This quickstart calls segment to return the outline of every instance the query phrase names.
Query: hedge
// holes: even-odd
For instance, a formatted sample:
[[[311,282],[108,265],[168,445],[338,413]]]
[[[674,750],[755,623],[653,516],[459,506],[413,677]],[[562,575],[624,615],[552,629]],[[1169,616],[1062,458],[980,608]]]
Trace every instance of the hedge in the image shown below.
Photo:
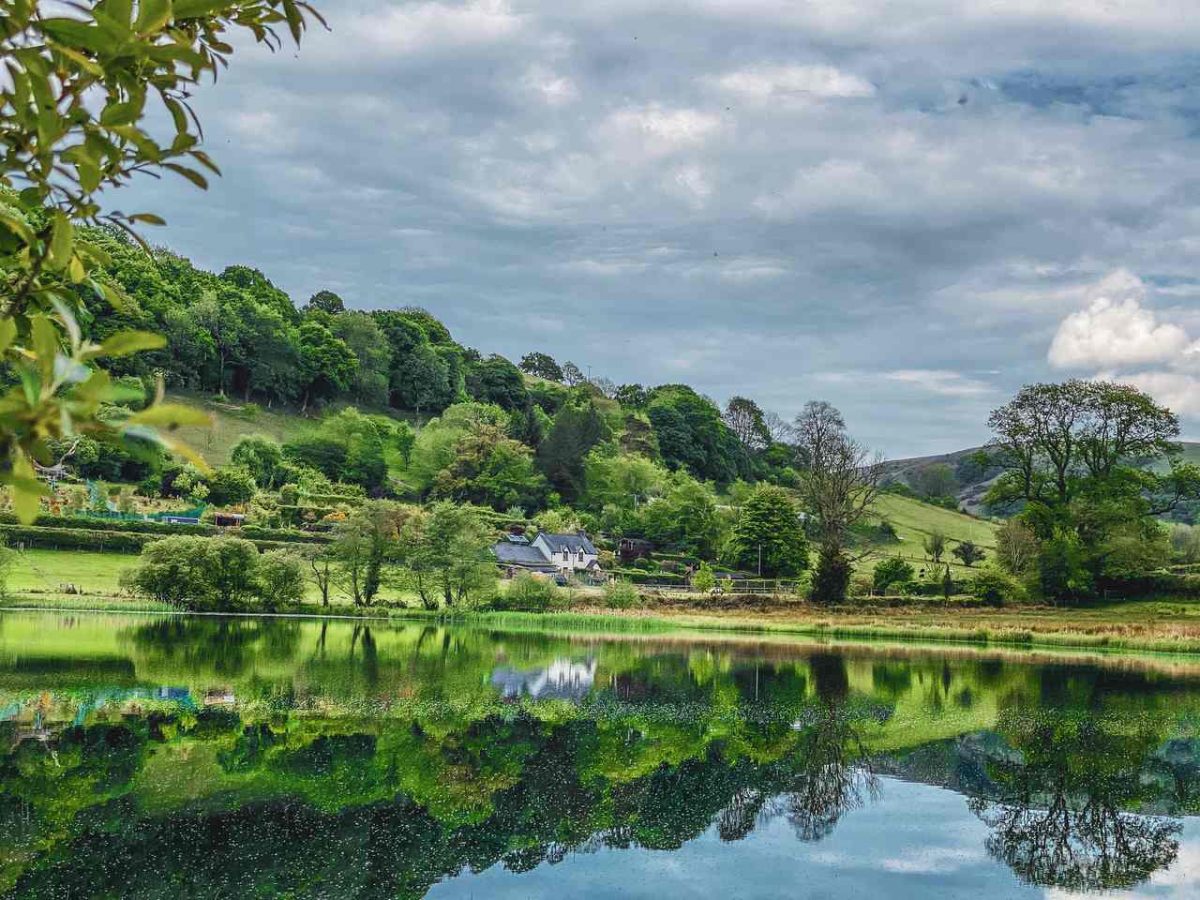
[[[162,539],[168,535],[99,530],[85,530],[77,528],[52,528],[6,524],[0,523],[0,532],[9,546],[21,546],[27,549],[76,550],[138,554],[146,544]],[[261,551],[280,549],[295,549],[298,542],[246,537]]]
[[[131,534],[175,536],[214,536],[220,534],[230,534],[256,540],[290,543],[324,543],[333,539],[327,534],[307,532],[290,529],[273,529],[252,525],[243,526],[235,530],[204,523],[195,525],[185,524],[173,524],[150,520],[120,520],[101,518],[40,515],[34,520],[34,526],[59,530],[77,530],[95,532],[117,532]],[[21,525],[11,513],[0,514],[0,525]]]

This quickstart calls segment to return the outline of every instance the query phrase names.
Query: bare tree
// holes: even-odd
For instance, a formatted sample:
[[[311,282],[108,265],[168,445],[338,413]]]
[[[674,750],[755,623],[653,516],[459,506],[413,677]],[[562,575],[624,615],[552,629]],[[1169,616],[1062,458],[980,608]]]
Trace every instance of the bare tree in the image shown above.
[[[879,493],[883,473],[883,460],[848,435],[842,415],[835,407],[825,401],[811,401],[795,420],[797,442],[809,464],[801,476],[800,493],[807,509],[816,519],[819,532],[819,559],[814,579],[813,600],[825,603],[839,602],[845,598],[850,576],[851,561],[847,553],[852,528],[868,515]]]
[[[725,423],[746,449],[753,452],[765,449],[771,441],[771,435],[766,425],[763,411],[753,400],[739,396],[734,396],[729,400],[722,417]]]
[[[796,440],[796,432],[794,426],[776,413],[767,411],[763,413],[763,423],[772,441],[781,444],[793,444]]]

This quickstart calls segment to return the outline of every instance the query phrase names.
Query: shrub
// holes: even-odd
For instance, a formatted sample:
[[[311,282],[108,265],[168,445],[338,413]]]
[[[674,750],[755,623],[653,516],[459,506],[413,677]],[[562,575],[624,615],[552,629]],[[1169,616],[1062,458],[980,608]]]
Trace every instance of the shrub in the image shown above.
[[[302,561],[295,553],[285,550],[274,550],[263,553],[258,559],[255,583],[256,593],[267,607],[299,603],[303,598],[305,587],[305,575]]]
[[[189,608],[197,608],[206,599],[202,595],[206,579],[204,568],[208,539],[197,537],[182,536],[163,539],[149,544],[143,551],[137,567],[123,572],[120,578],[121,586],[164,603]]]
[[[911,582],[914,576],[914,569],[909,563],[897,556],[883,560],[876,564],[873,571],[873,591],[878,594],[886,594],[893,585]]]
[[[715,575],[710,565],[706,562],[702,562],[692,577],[691,582],[692,587],[697,591],[704,592],[710,592],[716,587],[716,580]]]
[[[561,592],[550,579],[538,577],[528,573],[520,573],[507,586],[503,593],[495,598],[492,605],[496,608],[503,609],[540,612],[548,610],[562,604]]]
[[[969,540],[959,542],[950,552],[961,561],[964,566],[969,567],[973,566],[975,562],[982,561],[985,557],[986,553],[973,542]]]
[[[975,574],[968,584],[969,592],[985,605],[997,607],[1010,603],[1024,601],[1026,592],[1020,582],[1011,576],[997,569],[983,569]]]
[[[207,500],[218,506],[225,506],[245,503],[254,497],[256,482],[247,469],[240,466],[228,466],[216,469],[209,478],[208,483],[209,492]]]
[[[641,599],[640,595],[636,587],[631,582],[620,580],[612,580],[603,586],[604,602],[607,607],[615,609],[629,609],[639,604]]]
[[[249,600],[263,597],[260,581],[260,557],[254,542],[230,537],[208,538],[180,536],[155,540],[143,550],[137,567],[121,574],[121,586],[165,603],[189,609],[238,609]],[[275,552],[268,564],[267,575],[272,586],[286,592],[290,572]],[[285,602],[283,595],[271,602]]]

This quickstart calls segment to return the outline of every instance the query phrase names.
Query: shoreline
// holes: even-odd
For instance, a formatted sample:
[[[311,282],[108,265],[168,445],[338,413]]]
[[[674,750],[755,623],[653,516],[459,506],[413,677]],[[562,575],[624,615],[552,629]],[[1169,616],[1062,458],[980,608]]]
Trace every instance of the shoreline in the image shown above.
[[[870,645],[883,642],[1023,650],[1082,651],[1107,655],[1128,653],[1200,656],[1200,605],[1194,618],[1179,614],[1190,605],[1165,602],[1142,604],[1146,617],[1127,618],[1118,608],[1090,607],[1067,609],[1017,607],[996,609],[872,608],[857,610],[780,606],[745,609],[703,609],[659,606],[622,610],[594,607],[542,612],[477,610],[450,612],[380,605],[366,609],[309,607],[271,612],[222,612],[177,610],[152,602],[83,595],[61,595],[49,598],[17,593],[0,606],[0,612],[83,612],[156,615],[179,615],[424,622],[501,628],[507,630],[608,634],[614,637],[672,633],[805,639]],[[1162,616],[1161,607],[1170,607],[1174,614]]]

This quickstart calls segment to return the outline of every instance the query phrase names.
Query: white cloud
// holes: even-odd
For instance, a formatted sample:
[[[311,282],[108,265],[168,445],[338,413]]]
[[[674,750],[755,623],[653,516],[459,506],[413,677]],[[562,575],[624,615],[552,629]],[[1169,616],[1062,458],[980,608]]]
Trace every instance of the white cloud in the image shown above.
[[[689,108],[671,108],[653,103],[620,109],[610,115],[602,125],[602,134],[620,154],[631,149],[638,155],[658,157],[701,146],[718,131],[721,125],[720,119],[712,114]]]
[[[863,78],[827,65],[807,65],[803,66],[754,66],[730,72],[716,79],[718,87],[758,104],[838,98],[861,98],[875,96],[875,86]]]
[[[887,380],[912,385],[934,394],[955,397],[978,397],[993,393],[993,388],[986,383],[954,371],[926,369],[902,369],[884,373],[883,377]]]
[[[1159,322],[1154,312],[1144,307],[1146,288],[1142,281],[1130,272],[1122,270],[1112,274],[1097,286],[1096,296],[1087,308],[1067,316],[1060,325],[1049,350],[1048,358],[1053,367],[1069,369],[1126,367],[1173,361],[1186,350],[1190,343],[1188,333],[1179,325]]]
[[[339,53],[360,54],[364,51],[391,54],[416,54],[427,55],[450,50],[457,50],[491,44],[511,38],[519,30],[521,22],[505,0],[473,0],[462,4],[434,2],[410,3],[352,18],[344,26]]]
[[[1050,363],[1059,368],[1097,370],[1096,378],[1135,385],[1181,416],[1200,416],[1200,341],[1193,341],[1186,328],[1176,323],[1160,321],[1155,312],[1144,307],[1149,291],[1144,282],[1131,272],[1119,269],[1093,287],[1089,306],[1066,317],[1059,326],[1048,353]]]
[[[1100,378],[1133,385],[1150,395],[1160,404],[1185,417],[1200,417],[1200,375],[1174,371],[1145,371],[1129,373],[1102,373]]]
[[[579,91],[574,82],[568,77],[557,74],[546,66],[536,64],[529,67],[522,80],[523,85],[549,106],[553,107],[567,105],[578,99]]]

